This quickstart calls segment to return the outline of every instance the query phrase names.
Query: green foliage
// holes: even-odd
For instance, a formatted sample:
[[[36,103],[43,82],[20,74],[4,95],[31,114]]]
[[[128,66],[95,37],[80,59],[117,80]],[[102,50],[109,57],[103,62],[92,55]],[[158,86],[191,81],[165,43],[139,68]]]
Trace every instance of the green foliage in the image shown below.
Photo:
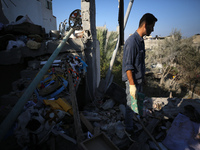
[[[107,29],[97,29],[97,39],[99,40],[100,46],[100,64],[101,78],[105,78],[107,71],[109,67],[110,60],[112,56],[113,51],[114,51],[117,40],[116,40],[118,36],[117,32],[108,32]]]
[[[182,35],[180,30],[177,30],[175,27],[175,30],[174,28],[170,34],[173,38],[174,40],[179,41],[182,39]]]
[[[170,36],[170,38],[166,38],[164,44],[162,46],[162,50],[160,52],[161,58],[162,63],[166,64],[167,63],[170,61],[174,61],[174,59],[178,56],[181,51],[180,42],[181,44],[181,36],[182,38],[181,32],[175,29],[176,30],[173,30]],[[174,62],[169,62],[172,63]],[[169,65],[171,65],[170,63]]]
[[[200,73],[200,55],[198,51],[193,47],[192,42],[193,44],[192,39],[188,38],[189,39],[182,39],[182,36],[180,31],[176,29],[172,31],[170,36],[165,39],[164,43],[155,49],[151,51],[147,51],[146,56],[146,61],[149,66],[151,66],[149,64],[161,63],[163,67],[163,69],[161,81],[164,81],[164,78],[167,77],[167,74],[171,73],[185,79],[186,80],[193,78],[195,78],[196,75]]]
[[[196,75],[200,73],[200,55],[198,51],[192,46],[192,39],[186,39],[184,40],[183,40],[180,46],[182,50],[182,51],[179,56],[178,58],[178,62],[181,66],[182,70],[184,73],[186,77],[187,80],[187,77],[192,78],[196,78]]]
[[[172,70],[172,74],[174,75],[178,74],[178,68],[177,67],[173,67]]]
[[[116,61],[115,65],[113,67],[112,73],[114,74],[114,78],[113,81],[122,87],[125,88],[124,80],[123,82],[122,79],[122,62],[119,61]],[[120,60],[122,61],[122,59]]]

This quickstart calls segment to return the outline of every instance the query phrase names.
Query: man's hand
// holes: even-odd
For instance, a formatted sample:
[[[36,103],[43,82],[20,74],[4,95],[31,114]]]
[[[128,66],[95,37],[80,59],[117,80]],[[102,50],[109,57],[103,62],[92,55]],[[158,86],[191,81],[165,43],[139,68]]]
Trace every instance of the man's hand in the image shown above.
[[[129,85],[130,94],[135,100],[137,97],[137,90],[135,85]]]

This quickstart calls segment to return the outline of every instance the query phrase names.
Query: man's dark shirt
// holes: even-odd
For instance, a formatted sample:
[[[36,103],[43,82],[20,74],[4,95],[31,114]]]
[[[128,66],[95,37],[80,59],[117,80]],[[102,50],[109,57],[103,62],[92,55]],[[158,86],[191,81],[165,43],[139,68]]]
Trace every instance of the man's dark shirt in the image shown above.
[[[124,46],[123,58],[122,69],[122,81],[127,81],[128,79],[126,73],[127,70],[131,70],[133,75],[134,83],[137,84],[141,84],[143,81],[145,73],[145,54],[144,41],[142,37],[137,33],[137,31],[127,39]]]

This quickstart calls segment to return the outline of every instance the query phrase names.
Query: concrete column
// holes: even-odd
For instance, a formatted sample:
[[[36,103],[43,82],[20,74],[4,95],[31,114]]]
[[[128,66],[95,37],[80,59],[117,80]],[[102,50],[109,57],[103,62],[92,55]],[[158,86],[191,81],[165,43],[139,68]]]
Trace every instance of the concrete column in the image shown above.
[[[86,80],[86,103],[94,99],[94,94],[100,80],[100,53],[98,52],[97,51],[98,46],[96,45],[98,44],[96,34],[96,15],[95,0],[81,0],[81,4],[82,22],[84,32],[84,36],[83,41],[85,45],[85,52],[86,62],[88,65]]]

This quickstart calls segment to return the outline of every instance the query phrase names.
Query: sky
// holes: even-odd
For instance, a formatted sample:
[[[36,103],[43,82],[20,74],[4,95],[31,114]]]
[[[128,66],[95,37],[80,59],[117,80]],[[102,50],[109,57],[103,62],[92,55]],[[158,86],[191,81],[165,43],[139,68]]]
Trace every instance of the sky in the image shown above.
[[[132,7],[124,33],[125,41],[129,35],[133,33],[137,30],[140,18],[146,13],[152,13],[158,20],[155,25],[154,30],[151,35],[154,37],[157,35],[162,37],[167,36],[175,29],[181,32],[183,37],[190,37],[196,34],[200,34],[200,0],[134,0]],[[96,26],[102,26],[106,25],[108,31],[116,31],[118,24],[118,0],[95,0],[96,6]],[[71,12],[76,9],[81,9],[81,0],[53,0],[53,14],[57,19],[57,27],[59,27],[60,22],[62,22],[66,19],[68,19]],[[124,15],[126,14],[127,8],[130,1],[128,0],[124,0]]]

